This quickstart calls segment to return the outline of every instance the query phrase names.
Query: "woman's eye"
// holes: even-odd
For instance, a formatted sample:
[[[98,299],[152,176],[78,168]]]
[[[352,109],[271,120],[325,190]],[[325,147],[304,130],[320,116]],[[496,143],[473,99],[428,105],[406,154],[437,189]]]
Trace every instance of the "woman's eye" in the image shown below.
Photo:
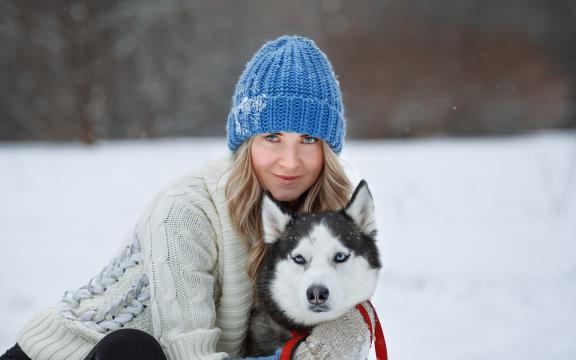
[[[312,144],[316,143],[318,139],[310,136],[306,136],[308,137],[304,137],[302,141],[304,142],[302,143],[308,144]]]
[[[265,136],[265,140],[271,142],[277,142],[278,140],[278,136],[274,134],[270,134]]]
[[[302,255],[297,255],[293,257],[292,258],[292,259],[296,264],[303,265],[307,262],[306,261]]]
[[[349,259],[349,255],[342,253],[337,253],[334,258],[334,261],[337,263],[342,263]]]

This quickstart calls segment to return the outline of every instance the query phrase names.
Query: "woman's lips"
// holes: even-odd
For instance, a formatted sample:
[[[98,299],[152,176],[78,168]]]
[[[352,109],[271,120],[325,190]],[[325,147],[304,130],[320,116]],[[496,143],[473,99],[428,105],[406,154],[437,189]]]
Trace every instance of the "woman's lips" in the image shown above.
[[[289,184],[294,182],[302,176],[287,176],[275,174],[272,174],[279,179],[281,183],[285,184]]]

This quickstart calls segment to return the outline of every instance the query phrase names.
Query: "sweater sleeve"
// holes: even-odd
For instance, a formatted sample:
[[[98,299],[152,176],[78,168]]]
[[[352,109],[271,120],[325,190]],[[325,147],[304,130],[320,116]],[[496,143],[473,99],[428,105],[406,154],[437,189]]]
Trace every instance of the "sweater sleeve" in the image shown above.
[[[151,295],[150,303],[154,335],[163,347],[169,360],[191,359],[222,359],[226,357],[226,353],[217,353],[215,349],[220,335],[220,329],[215,327],[214,289],[216,278],[217,256],[217,241],[215,231],[202,207],[211,205],[205,190],[200,186],[166,192],[160,195],[152,205],[141,227],[141,236],[146,259],[145,266],[149,278]]]
[[[347,359],[367,359],[369,355],[371,341],[369,328],[360,312],[355,308],[339,318],[334,320],[321,323],[315,326],[310,335],[295,349],[293,360]],[[371,306],[364,303],[370,317],[373,329],[375,324],[374,317]]]

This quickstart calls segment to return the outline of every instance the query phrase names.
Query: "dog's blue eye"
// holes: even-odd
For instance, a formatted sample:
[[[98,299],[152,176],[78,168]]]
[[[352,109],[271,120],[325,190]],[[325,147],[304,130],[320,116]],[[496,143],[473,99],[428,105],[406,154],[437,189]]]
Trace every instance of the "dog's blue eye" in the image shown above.
[[[349,255],[342,253],[337,253],[334,258],[334,261],[337,263],[342,263],[346,261],[349,257]]]
[[[292,260],[296,263],[300,265],[304,265],[306,262],[306,261],[302,255],[297,255],[293,257],[292,256]]]

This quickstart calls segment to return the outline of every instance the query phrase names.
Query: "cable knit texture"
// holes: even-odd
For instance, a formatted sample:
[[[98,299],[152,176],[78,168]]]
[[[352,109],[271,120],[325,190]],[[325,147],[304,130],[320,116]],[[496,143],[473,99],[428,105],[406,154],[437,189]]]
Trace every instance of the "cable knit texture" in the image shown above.
[[[341,151],[346,129],[344,110],[340,88],[331,64],[326,56],[311,39],[299,36],[291,36],[285,35],[264,44],[247,64],[236,85],[232,101],[232,107],[228,117],[227,132],[229,148],[234,151],[246,140],[256,134],[276,132],[293,132],[310,135],[322,139],[337,153]]]
[[[32,318],[21,330],[17,340],[23,351],[33,360],[82,360],[99,340],[109,332],[121,327],[140,329],[155,336],[159,340],[169,360],[200,359],[221,359],[239,356],[246,333],[252,302],[252,287],[245,270],[247,253],[244,243],[236,235],[229,220],[224,191],[232,159],[226,159],[212,163],[198,175],[187,176],[161,192],[144,212],[133,232],[127,235],[118,253],[102,271],[79,289],[66,292],[61,302]],[[367,327],[359,313],[355,311],[337,320],[318,325],[306,341],[298,347],[295,358],[299,360],[326,359],[363,359],[369,337]]]
[[[252,300],[251,284],[245,272],[246,250],[244,244],[236,235],[228,218],[224,189],[231,158],[213,163],[199,174],[187,176],[161,192],[142,215],[134,231],[126,237],[119,252],[101,272],[78,290],[66,292],[61,302],[31,319],[19,333],[18,342],[25,353],[35,360],[62,359],[83,359],[99,339],[116,328],[125,327],[140,329],[152,334],[159,340],[169,359],[222,359],[228,356],[238,356],[245,336]]]

